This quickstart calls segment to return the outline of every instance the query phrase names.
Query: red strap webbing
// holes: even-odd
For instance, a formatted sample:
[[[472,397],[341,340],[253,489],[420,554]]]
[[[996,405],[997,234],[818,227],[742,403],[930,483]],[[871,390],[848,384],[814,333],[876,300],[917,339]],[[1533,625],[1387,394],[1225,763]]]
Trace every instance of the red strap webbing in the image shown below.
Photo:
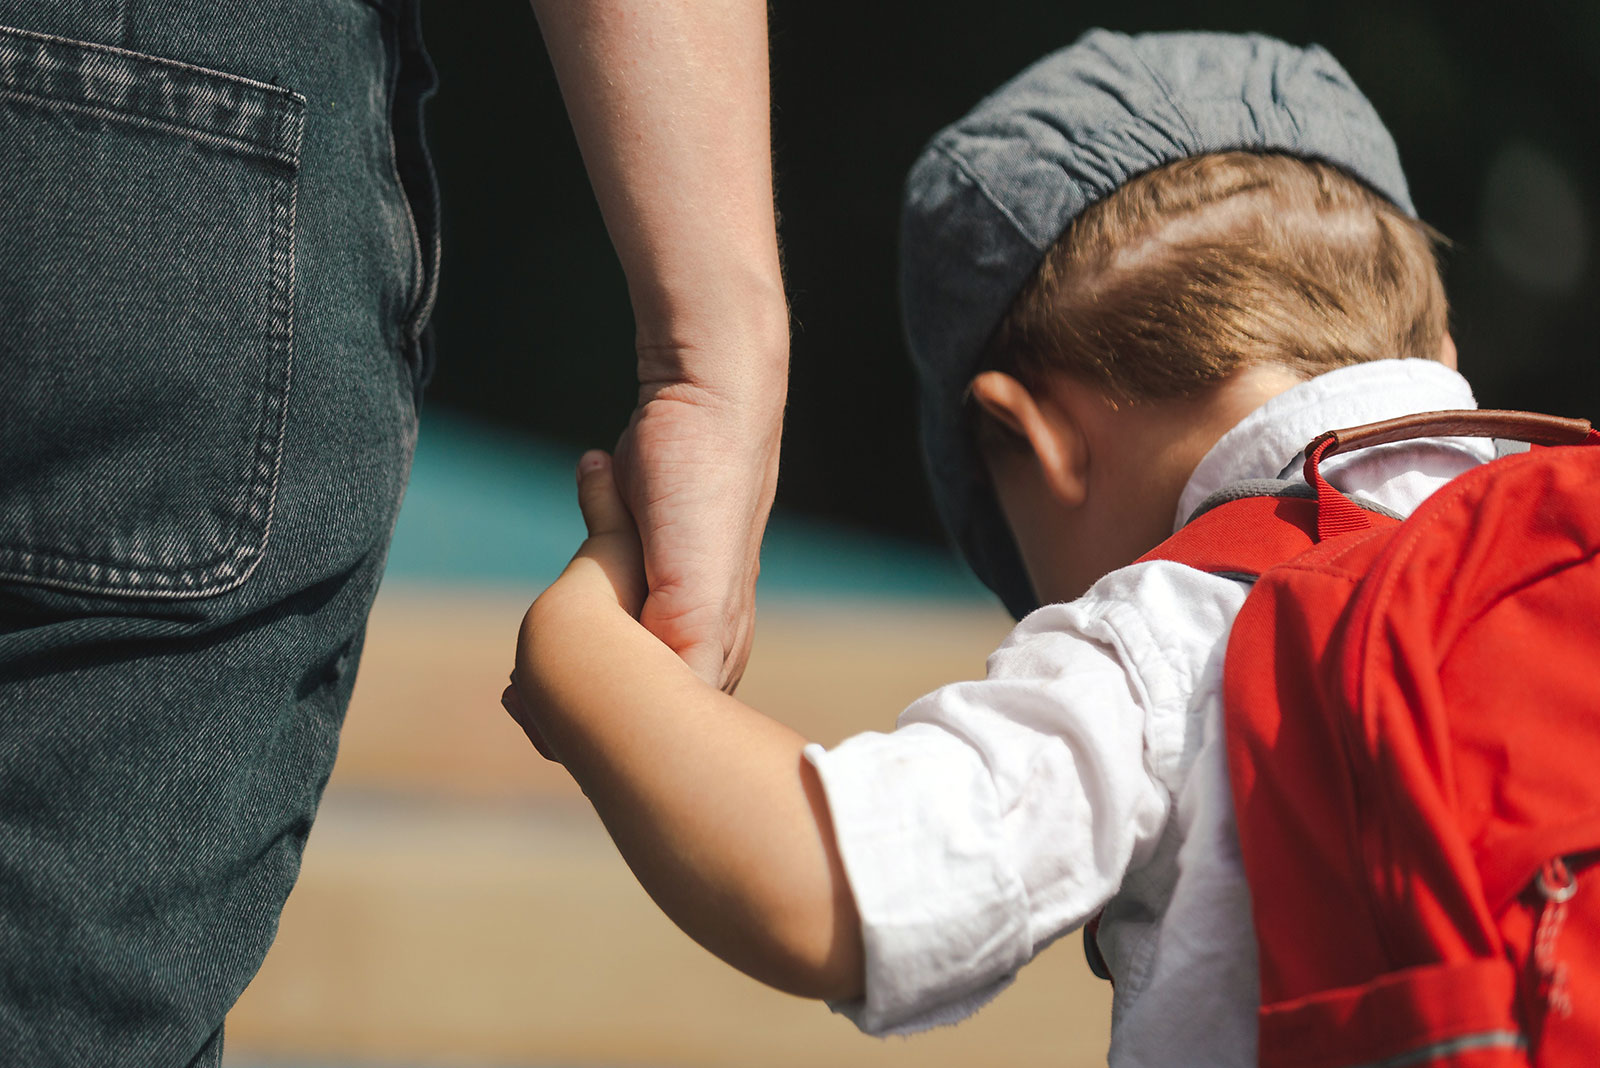
[[[1318,501],[1305,498],[1263,496],[1230,501],[1200,515],[1137,561],[1170,560],[1210,573],[1259,576],[1269,568],[1300,555],[1317,544]]]
[[[1324,435],[1312,443],[1306,459],[1304,470],[1308,482],[1316,492],[1315,528],[1319,540],[1327,540],[1340,535],[1370,529],[1372,525],[1370,514],[1332,486],[1320,472],[1320,461],[1339,440],[1335,432]]]

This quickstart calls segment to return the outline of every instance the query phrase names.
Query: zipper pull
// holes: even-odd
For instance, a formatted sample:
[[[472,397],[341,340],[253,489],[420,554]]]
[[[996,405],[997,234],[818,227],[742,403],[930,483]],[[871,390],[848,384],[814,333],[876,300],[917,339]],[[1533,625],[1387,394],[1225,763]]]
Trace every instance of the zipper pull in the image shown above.
[[[1536,885],[1545,902],[1535,934],[1533,956],[1540,994],[1546,1002],[1547,1010],[1562,1019],[1570,1018],[1572,1010],[1571,996],[1567,986],[1568,970],[1565,963],[1557,961],[1555,956],[1556,944],[1567,914],[1567,904],[1576,893],[1576,879],[1562,858],[1558,857],[1546,862],[1536,880]]]

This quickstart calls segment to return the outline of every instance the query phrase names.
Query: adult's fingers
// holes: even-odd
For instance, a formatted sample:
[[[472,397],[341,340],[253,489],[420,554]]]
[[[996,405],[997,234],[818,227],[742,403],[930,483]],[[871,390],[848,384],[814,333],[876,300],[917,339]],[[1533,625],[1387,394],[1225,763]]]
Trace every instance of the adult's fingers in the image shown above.
[[[771,505],[776,475],[778,428],[775,420],[751,417],[740,405],[690,396],[658,397],[640,408],[617,444],[617,479],[640,529],[650,593],[638,618],[705,681],[728,691],[741,677],[749,649],[761,537]]]

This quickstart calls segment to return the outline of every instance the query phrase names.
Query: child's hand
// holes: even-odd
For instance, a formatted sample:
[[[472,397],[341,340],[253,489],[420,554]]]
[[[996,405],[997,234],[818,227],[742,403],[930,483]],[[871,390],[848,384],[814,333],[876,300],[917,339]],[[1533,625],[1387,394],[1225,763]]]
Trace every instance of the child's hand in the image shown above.
[[[712,686],[636,617],[647,591],[638,534],[604,453],[590,452],[578,463],[579,501],[590,534],[560,578],[529,608],[518,639],[517,669],[504,703],[542,754],[563,764],[591,802],[629,865],[652,897],[692,938],[749,974],[795,994],[846,1000],[860,996],[865,978],[861,925],[835,841],[821,781],[804,754],[807,739]]]
[[[589,534],[560,578],[541,597],[525,619],[519,639],[518,663],[524,662],[524,654],[535,628],[533,620],[538,604],[569,597],[607,597],[636,619],[647,593],[640,537],[615,483],[611,458],[603,451],[595,450],[585,453],[577,464],[578,500]],[[556,760],[528,703],[519,694],[516,672],[502,696],[502,704],[523,729],[539,753],[550,760]],[[560,618],[550,619],[548,611],[539,626],[563,625]]]
[[[648,591],[639,532],[615,482],[611,457],[601,450],[591,450],[580,458],[577,468],[579,505],[589,534],[558,583],[574,579],[587,579],[583,574],[584,568],[597,567],[610,586],[619,605],[633,617],[638,617]]]

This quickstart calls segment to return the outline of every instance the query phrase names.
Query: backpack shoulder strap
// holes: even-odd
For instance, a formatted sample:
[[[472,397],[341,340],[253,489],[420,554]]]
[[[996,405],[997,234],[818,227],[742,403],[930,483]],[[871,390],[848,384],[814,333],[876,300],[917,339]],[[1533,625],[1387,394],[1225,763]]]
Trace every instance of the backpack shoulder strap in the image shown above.
[[[1272,567],[1304,555],[1318,544],[1318,499],[1311,485],[1273,478],[1234,482],[1206,498],[1180,530],[1136,561],[1168,560],[1224,577],[1252,583]],[[1093,975],[1109,981],[1114,979],[1097,943],[1101,916],[1097,913],[1083,928],[1084,953]],[[1373,502],[1359,499],[1359,507],[1372,513],[1376,524],[1398,523],[1401,517]]]
[[[1168,560],[1224,577],[1252,582],[1267,570],[1307,552],[1318,543],[1318,501],[1310,484],[1275,480],[1250,480],[1231,484],[1206,499],[1176,533],[1137,561]],[[1400,517],[1373,502],[1358,500],[1359,507],[1372,515],[1375,523],[1398,522]]]

